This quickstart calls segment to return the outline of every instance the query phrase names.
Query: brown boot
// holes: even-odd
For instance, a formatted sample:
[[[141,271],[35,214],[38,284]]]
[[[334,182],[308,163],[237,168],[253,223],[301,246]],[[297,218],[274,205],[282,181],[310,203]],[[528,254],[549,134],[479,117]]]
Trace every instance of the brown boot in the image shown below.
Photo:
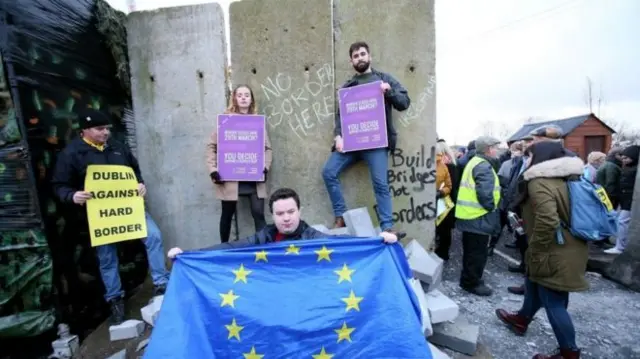
[[[532,358],[535,359],[579,359],[580,357],[580,350],[566,349],[559,349],[559,351],[554,354],[550,355],[537,354]]]
[[[346,225],[343,217],[339,216],[340,217],[336,217],[335,220],[333,228],[342,228],[346,227]]]
[[[526,333],[530,321],[529,319],[519,315],[516,313],[510,313],[505,310],[501,309],[497,309],[495,312],[498,318],[507,325],[509,329],[517,335],[522,336]]]

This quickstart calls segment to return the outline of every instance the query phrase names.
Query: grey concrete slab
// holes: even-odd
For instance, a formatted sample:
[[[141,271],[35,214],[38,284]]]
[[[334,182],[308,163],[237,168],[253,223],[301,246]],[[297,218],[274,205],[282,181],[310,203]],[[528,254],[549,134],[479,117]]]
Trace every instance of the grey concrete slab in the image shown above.
[[[148,190],[146,205],[162,231],[165,249],[178,245],[185,249],[191,249],[219,243],[218,228],[220,209],[219,201],[214,198],[213,188],[205,162],[205,145],[215,127],[216,116],[226,108],[226,60],[225,29],[222,9],[218,3],[200,5],[168,8],[152,11],[134,12],[129,15],[127,24],[133,100],[136,124],[137,155]]]
[[[334,0],[334,24],[335,42],[334,46],[336,87],[340,87],[352,74],[353,70],[348,61],[350,44],[363,39],[370,44],[373,68],[389,73],[408,89],[412,104],[408,110],[394,114],[394,121],[398,136],[398,148],[391,155],[389,161],[390,167],[389,176],[394,208],[394,223],[408,232],[408,236],[415,238],[427,249],[434,240],[436,208],[435,201],[435,156],[433,149],[436,139],[435,94],[435,33],[433,0],[406,0],[375,2],[368,0]],[[374,209],[375,202],[370,183],[368,171],[362,163],[347,172],[343,184],[349,188],[347,202],[350,208],[368,206],[372,219],[377,219]]]
[[[298,191],[301,197],[303,218],[309,223],[330,225],[332,221],[331,207],[321,175],[322,168],[331,148],[334,106],[331,6],[330,0],[307,1],[303,0],[244,0],[230,4],[231,55],[233,71],[231,77],[233,84],[247,83],[251,86],[258,101],[260,112],[267,116],[269,134],[273,148],[273,163],[267,184],[270,190],[281,187],[290,187]],[[249,234],[253,230],[246,205],[241,203],[240,209],[249,222],[243,222],[241,213],[241,235]]]

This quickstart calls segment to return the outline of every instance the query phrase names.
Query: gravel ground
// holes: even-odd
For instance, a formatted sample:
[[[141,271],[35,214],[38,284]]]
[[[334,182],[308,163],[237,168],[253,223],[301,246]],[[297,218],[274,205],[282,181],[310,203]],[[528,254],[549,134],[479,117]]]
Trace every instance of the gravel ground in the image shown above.
[[[544,310],[539,311],[524,337],[519,337],[511,333],[497,318],[494,312],[496,308],[504,308],[508,310],[518,310],[524,297],[509,294],[506,287],[522,283],[523,277],[518,274],[509,273],[507,269],[509,262],[497,254],[489,258],[483,279],[494,291],[493,296],[487,298],[475,296],[460,289],[457,285],[461,266],[461,243],[459,235],[456,235],[452,246],[451,259],[445,265],[442,291],[460,305],[460,311],[470,322],[480,325],[480,341],[496,359],[517,359],[530,358],[538,352],[551,353],[558,345]],[[576,330],[578,344],[582,349],[581,359],[627,359],[640,358],[640,330],[638,326],[640,322],[640,294],[626,289],[596,274],[588,273],[591,289],[587,292],[571,294],[569,308]],[[518,259],[513,250],[505,250],[503,237],[497,249]],[[464,355],[445,350],[453,358],[469,358]]]

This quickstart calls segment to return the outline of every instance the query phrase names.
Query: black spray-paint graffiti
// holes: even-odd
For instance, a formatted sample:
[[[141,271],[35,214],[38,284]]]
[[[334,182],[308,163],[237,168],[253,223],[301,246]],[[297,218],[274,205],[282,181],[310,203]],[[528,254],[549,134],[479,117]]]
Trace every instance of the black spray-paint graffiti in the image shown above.
[[[391,167],[388,171],[389,192],[393,198],[403,197],[408,199],[408,203],[400,208],[394,205],[393,216],[393,222],[410,224],[415,222],[432,221],[437,217],[437,208],[434,200],[423,201],[416,198],[415,194],[424,192],[429,185],[434,185],[436,180],[435,147],[431,147],[428,154],[424,145],[421,145],[420,150],[413,154],[407,154],[403,149],[396,148],[391,155]],[[377,205],[373,207],[377,214]],[[405,201],[393,201],[396,203]]]

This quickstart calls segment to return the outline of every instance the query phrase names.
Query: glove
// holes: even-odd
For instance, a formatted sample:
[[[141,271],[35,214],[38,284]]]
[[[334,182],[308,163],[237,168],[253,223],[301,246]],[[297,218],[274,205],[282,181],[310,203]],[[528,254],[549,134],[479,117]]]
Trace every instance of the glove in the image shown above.
[[[263,171],[264,176],[264,180],[261,182],[266,182],[268,173],[269,171],[266,167]]]
[[[213,171],[215,172],[210,173],[210,176],[214,183],[218,184],[222,184],[225,182],[223,181],[222,181],[218,171]]]

